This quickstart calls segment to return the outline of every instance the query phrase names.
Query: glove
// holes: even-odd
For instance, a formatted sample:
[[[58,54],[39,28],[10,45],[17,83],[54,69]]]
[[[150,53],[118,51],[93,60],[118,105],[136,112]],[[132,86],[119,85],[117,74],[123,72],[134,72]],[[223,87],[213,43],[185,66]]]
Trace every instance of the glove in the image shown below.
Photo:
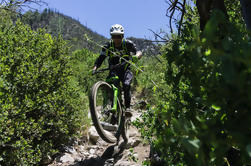
[[[97,68],[95,65],[94,68],[92,70],[92,75],[96,74]]]
[[[92,70],[92,75],[96,74],[96,70]]]

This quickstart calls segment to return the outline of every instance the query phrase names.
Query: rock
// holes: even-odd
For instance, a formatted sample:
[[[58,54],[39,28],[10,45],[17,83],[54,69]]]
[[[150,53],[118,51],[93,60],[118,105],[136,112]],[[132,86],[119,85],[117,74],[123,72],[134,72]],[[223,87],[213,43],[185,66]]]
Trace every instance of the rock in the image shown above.
[[[85,147],[81,145],[79,145],[78,148],[79,151],[82,152],[85,150]]]
[[[141,113],[135,112],[131,118],[132,123],[133,122],[137,120],[137,119],[141,119],[140,114],[141,116]]]
[[[52,158],[48,155],[42,159],[42,163],[43,165],[47,165],[51,163],[52,162]]]
[[[74,155],[77,155],[77,151],[72,147],[68,147],[67,146],[66,151]]]
[[[87,150],[94,149],[98,149],[98,146],[94,145],[90,146],[89,147],[88,145]]]
[[[86,152],[81,153],[85,156],[89,156],[90,154],[87,152]]]
[[[91,154],[87,157],[90,158],[96,158],[96,155],[92,154]]]
[[[136,130],[130,131],[129,129],[128,133],[129,131],[129,137],[135,137],[139,135],[137,131]]]
[[[132,148],[138,146],[140,144],[141,140],[136,138],[137,139],[134,139],[130,138],[127,144],[127,148]]]
[[[99,138],[99,136],[94,126],[92,126],[89,130],[88,132],[89,138],[94,144],[96,144]]]
[[[76,157],[75,160],[75,162],[79,162],[83,159],[80,157]]]
[[[92,154],[94,154],[96,151],[94,149],[90,149],[89,153]]]
[[[136,154],[133,154],[133,157],[137,159],[138,159],[138,154],[134,153]]]
[[[64,153],[66,154],[59,158],[61,159],[59,161],[63,163],[69,163],[67,162],[73,163],[75,161],[73,157],[68,153]]]
[[[101,139],[98,139],[97,145],[100,147],[107,146],[110,144],[106,142],[100,138]],[[102,149],[104,149],[103,147]]]

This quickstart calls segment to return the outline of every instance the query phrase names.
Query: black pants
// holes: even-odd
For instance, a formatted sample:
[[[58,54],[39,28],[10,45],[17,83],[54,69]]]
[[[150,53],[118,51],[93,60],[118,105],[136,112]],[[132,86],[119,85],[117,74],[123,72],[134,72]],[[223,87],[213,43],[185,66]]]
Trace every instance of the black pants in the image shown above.
[[[111,70],[108,77],[106,78],[112,78],[110,77],[118,76],[119,78],[120,79],[112,83],[117,87],[119,87],[120,82],[122,82],[122,84],[124,95],[124,99],[125,103],[124,103],[126,108],[130,108],[131,98],[131,93],[130,93],[132,78],[133,80],[133,75],[131,71],[129,70],[131,69],[126,69],[125,71],[120,69],[115,69],[117,70]]]

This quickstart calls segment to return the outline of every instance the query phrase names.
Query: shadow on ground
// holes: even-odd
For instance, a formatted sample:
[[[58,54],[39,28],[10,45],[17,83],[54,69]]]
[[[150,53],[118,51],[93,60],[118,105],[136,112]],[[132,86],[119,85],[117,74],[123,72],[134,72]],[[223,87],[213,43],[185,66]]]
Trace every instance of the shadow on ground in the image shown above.
[[[95,158],[92,158],[86,159],[72,165],[70,166],[105,166],[114,165],[123,155],[123,151],[125,150],[127,142],[123,142],[118,145],[112,145],[108,147],[102,155]]]

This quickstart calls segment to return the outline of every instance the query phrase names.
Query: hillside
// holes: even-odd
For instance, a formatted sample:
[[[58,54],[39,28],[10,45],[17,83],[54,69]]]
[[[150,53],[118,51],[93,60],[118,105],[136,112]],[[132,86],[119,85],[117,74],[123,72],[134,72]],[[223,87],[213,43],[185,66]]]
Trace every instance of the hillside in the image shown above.
[[[87,27],[83,25],[77,20],[58,12],[54,11],[50,9],[45,9],[42,13],[30,11],[26,12],[22,17],[22,21],[27,24],[28,24],[33,28],[31,29],[45,28],[47,32],[55,36],[59,35],[57,34],[62,34],[63,38],[66,40],[68,40],[72,50],[86,48],[96,53],[100,51],[100,47],[97,44],[101,45],[108,41],[109,39],[95,32]],[[138,48],[146,53],[148,52],[149,54],[149,49],[151,49],[155,48],[155,46],[151,41],[144,39],[132,37],[128,38],[133,41],[137,46]],[[92,42],[88,42],[85,37],[86,35],[93,40],[96,44]]]
[[[87,39],[85,38],[85,34],[95,42],[99,44],[101,44],[105,43],[108,39],[107,39],[103,36],[95,32],[83,25],[77,20],[65,15],[58,12],[56,12],[50,9],[45,9],[42,13],[29,11],[25,13],[22,17],[23,22],[28,24],[33,28],[31,29],[45,28],[47,32],[55,36],[59,34],[61,34],[65,40],[68,40],[71,46],[71,49],[74,50],[84,48],[86,48],[94,52],[98,52],[100,48],[95,44],[93,43],[87,42]]]

